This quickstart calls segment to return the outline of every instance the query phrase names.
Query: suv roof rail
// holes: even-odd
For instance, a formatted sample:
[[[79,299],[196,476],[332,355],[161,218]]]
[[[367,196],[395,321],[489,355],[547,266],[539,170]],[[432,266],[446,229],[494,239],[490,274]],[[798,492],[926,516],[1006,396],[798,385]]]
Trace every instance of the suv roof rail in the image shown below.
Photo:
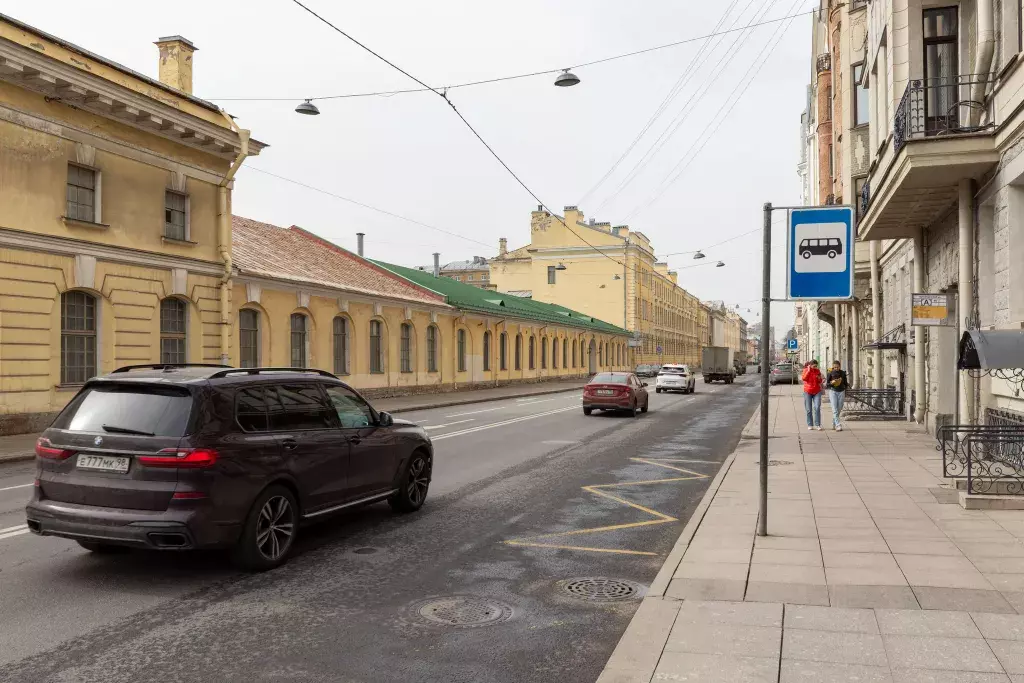
[[[262,367],[258,368],[230,368],[216,372],[209,376],[208,379],[222,378],[237,374],[258,375],[264,373],[280,373],[282,372],[316,374],[323,376],[339,379],[336,375],[328,371],[314,368],[274,367]]]
[[[119,367],[110,374],[125,373],[140,369],[170,370],[178,368],[193,367],[228,368],[232,367],[222,364],[200,363],[152,363],[148,364],[138,364]]]

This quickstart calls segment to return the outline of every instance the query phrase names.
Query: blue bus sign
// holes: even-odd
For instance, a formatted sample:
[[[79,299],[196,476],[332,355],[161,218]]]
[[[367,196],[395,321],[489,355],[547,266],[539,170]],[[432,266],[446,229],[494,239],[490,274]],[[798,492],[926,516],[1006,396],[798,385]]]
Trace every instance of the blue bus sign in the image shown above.
[[[853,206],[825,206],[793,209],[789,212],[787,258],[787,298],[793,300],[848,300],[854,297],[854,259],[855,243]]]

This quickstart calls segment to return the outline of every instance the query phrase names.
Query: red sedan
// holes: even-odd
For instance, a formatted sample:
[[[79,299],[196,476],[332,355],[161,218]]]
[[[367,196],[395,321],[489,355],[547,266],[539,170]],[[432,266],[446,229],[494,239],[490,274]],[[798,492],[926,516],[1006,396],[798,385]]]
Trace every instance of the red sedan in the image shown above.
[[[650,404],[646,384],[640,381],[635,374],[610,372],[596,374],[584,388],[583,397],[583,411],[585,415],[590,415],[594,409],[602,410],[629,411],[635,417],[639,412],[646,413]]]

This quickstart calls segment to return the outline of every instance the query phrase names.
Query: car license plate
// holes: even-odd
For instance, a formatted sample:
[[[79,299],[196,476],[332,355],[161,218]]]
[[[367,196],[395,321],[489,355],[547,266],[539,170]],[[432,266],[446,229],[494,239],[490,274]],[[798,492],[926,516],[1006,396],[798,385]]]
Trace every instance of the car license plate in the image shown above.
[[[599,395],[603,395],[607,396],[610,395],[614,395],[615,391],[606,389],[601,389],[596,392]]]
[[[104,456],[84,454],[78,454],[76,464],[79,469],[88,469],[106,471],[121,473],[126,473],[129,468],[129,458],[125,457]]]

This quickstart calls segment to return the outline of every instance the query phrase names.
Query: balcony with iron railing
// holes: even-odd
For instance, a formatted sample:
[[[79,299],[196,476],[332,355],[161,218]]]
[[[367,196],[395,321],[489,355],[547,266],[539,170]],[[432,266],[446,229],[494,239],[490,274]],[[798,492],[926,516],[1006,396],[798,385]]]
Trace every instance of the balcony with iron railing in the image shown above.
[[[891,146],[882,146],[860,193],[859,237],[864,240],[909,238],[936,220],[956,202],[960,180],[978,180],[999,161],[994,139],[995,119],[992,98],[976,95],[995,79],[993,75],[969,75],[910,80],[894,114]]]
[[[828,53],[818,55],[816,63],[816,70],[819,74],[831,70],[831,55]]]

